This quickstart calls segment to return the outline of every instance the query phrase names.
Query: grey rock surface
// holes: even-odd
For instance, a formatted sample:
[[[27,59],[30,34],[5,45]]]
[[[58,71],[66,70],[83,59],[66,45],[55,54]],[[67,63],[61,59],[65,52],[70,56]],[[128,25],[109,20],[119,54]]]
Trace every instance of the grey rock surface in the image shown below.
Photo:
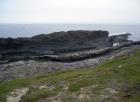
[[[115,44],[116,42],[120,43],[129,42],[127,39],[129,35],[130,34],[117,35],[108,37],[109,32],[107,31],[92,31],[81,30],[77,31],[59,32],[57,32],[49,34],[43,34],[31,37],[32,38],[14,38],[16,39],[10,38],[0,38],[0,63],[7,62],[17,61],[22,60],[26,60],[30,58],[33,58],[37,56],[52,55],[56,55],[60,54],[67,53],[82,51],[93,50],[97,50],[102,49],[108,47],[112,47],[114,42]],[[75,56],[74,58],[77,56],[75,55],[73,56]]]
[[[100,56],[87,59],[79,61],[69,62],[63,62],[45,61],[34,60],[22,61],[12,62],[0,65],[0,82],[2,82],[19,78],[31,77],[32,76],[46,75],[46,74],[60,71],[65,70],[79,68],[88,68],[92,67],[93,68],[98,65],[108,60],[110,60],[116,57],[124,55],[129,55],[133,54],[134,50],[139,49],[140,49],[140,45],[132,45],[134,46],[129,46],[123,47],[119,49],[113,50],[112,52],[104,54]]]
[[[106,31],[85,31],[79,30],[81,31],[56,32],[48,35],[44,34],[39,35],[29,38],[18,38],[14,39],[10,38],[0,38],[0,82],[2,82],[19,78],[23,78],[27,77],[36,76],[42,75],[68,69],[83,68],[94,67],[102,63],[107,60],[111,60],[113,58],[124,54],[128,54],[132,53],[134,49],[140,49],[140,41],[135,42],[127,40],[128,36],[128,34],[124,35],[108,36],[108,32]],[[114,46],[113,47],[113,43],[119,43],[118,45]]]

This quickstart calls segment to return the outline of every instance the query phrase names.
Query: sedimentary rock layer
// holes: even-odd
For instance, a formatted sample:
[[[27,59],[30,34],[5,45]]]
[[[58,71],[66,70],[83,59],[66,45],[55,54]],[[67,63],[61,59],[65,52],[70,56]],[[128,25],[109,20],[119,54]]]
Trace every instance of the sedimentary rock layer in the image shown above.
[[[81,30],[77,31],[59,32],[57,32],[49,34],[43,34],[31,37],[32,38],[14,38],[16,39],[10,38],[0,38],[0,62],[6,62],[22,60],[26,60],[30,58],[33,58],[37,56],[53,55],[57,55],[65,53],[69,53],[81,51],[90,50],[97,50],[102,49],[108,47],[112,47],[113,45],[113,43],[119,43],[128,42],[127,38],[129,34],[125,34],[117,36],[108,36],[109,32],[107,31],[90,31]]]

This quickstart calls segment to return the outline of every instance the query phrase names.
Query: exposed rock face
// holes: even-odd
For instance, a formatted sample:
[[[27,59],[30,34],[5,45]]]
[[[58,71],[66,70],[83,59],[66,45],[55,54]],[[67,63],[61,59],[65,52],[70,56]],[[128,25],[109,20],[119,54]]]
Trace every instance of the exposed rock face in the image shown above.
[[[15,38],[17,39],[10,38],[0,38],[0,63],[14,61],[22,60],[26,60],[31,58],[35,58],[37,56],[52,55],[56,55],[66,53],[68,53],[86,50],[96,50],[103,49],[107,47],[112,47],[113,45],[117,45],[121,43],[131,42],[128,39],[129,34],[128,33],[119,35],[109,36],[107,35],[109,34],[108,31],[90,31],[80,30],[78,31],[59,32],[57,32],[49,34],[43,34],[31,37],[32,38]],[[88,56],[92,56],[91,51],[84,55],[82,54],[75,54],[74,57],[72,56],[69,57],[76,59],[84,57],[83,56],[87,57]],[[48,57],[46,58],[53,59],[54,59],[54,57]],[[65,58],[61,57],[63,60],[67,60]]]
[[[3,38],[0,39],[0,59],[4,61],[8,59],[9,60],[16,60],[27,59],[27,57],[35,56],[40,55],[52,54],[56,54],[70,52],[85,50],[94,49],[99,49],[112,46],[112,45],[109,41],[108,34],[110,34],[106,31],[84,31],[80,30],[78,31],[59,32],[57,32],[50,34],[43,34],[35,36],[31,38],[18,38],[14,39],[10,38],[5,39]]]
[[[100,53],[98,53],[98,56],[94,57],[96,56],[90,57],[90,58],[79,61],[67,62],[62,62],[48,61],[34,60],[22,61],[12,62],[0,65],[0,83],[5,81],[12,80],[18,78],[22,78],[34,76],[45,75],[49,73],[65,70],[69,69],[78,68],[90,68],[91,66],[94,67],[104,62],[105,61],[110,60],[116,57],[124,55],[132,55],[133,53],[136,49],[140,49],[140,43],[139,45],[135,45],[135,44],[131,46],[128,46],[130,45],[123,47],[125,46],[118,48],[119,47],[114,48],[114,50],[109,51]],[[68,56],[63,58],[72,58]],[[84,56],[79,56],[82,57]],[[93,54],[92,52],[91,54]],[[59,56],[58,57],[59,59]]]
[[[109,37],[110,42],[115,43],[121,43],[126,42],[130,42],[128,39],[128,37],[132,34],[126,33],[124,34],[114,35]]]
[[[32,41],[37,44],[45,44],[47,48],[51,50],[61,52],[61,51],[63,52],[67,52],[68,50],[68,52],[81,50],[88,49],[99,49],[105,47],[110,46],[110,44],[108,40],[108,34],[110,34],[106,31],[84,31],[80,30],[82,31],[74,31],[62,32],[58,32],[47,35],[40,35],[32,37]]]
[[[124,53],[128,52],[129,54],[129,50],[131,46],[135,48],[136,47],[140,48],[140,41],[133,42],[128,40],[127,37],[128,39],[129,34],[117,35],[112,36],[108,36],[109,33],[106,31],[85,31],[79,30],[81,31],[56,32],[48,35],[44,34],[39,35],[29,38],[18,38],[14,39],[10,38],[0,38],[0,82],[1,82],[18,78],[28,77],[32,76],[36,76],[49,73],[52,72],[73,68],[80,68],[89,66],[95,66],[105,61],[106,60],[110,59],[114,56],[116,56],[120,55],[123,48],[128,47],[130,47]],[[114,43],[118,43],[117,45],[113,46]],[[118,51],[117,53],[115,52]]]
[[[17,49],[21,49],[21,48],[26,50],[28,47],[28,52],[29,50],[33,51],[31,50],[52,51],[50,50],[60,52],[62,51],[65,52],[65,50],[69,52],[71,51],[75,51],[79,50],[95,48],[97,49],[102,48],[108,46],[110,46],[110,44],[108,40],[108,32],[106,31],[84,31],[80,30],[82,31],[75,31],[61,32],[57,32],[50,34],[43,34],[35,36],[31,38],[22,38],[12,39],[13,38],[2,39],[1,37],[0,42],[0,50]]]
[[[81,30],[77,31],[59,32],[57,32],[49,34],[43,34],[31,37],[32,38],[15,38],[17,39],[9,38],[0,38],[0,63],[13,61],[24,60],[31,58],[35,58],[37,56],[52,55],[56,55],[66,53],[68,53],[86,50],[97,50],[102,49],[107,47],[111,47],[114,45],[112,44],[118,43],[131,42],[128,40],[128,36],[131,34],[125,34],[110,36],[109,38],[108,33],[109,35],[108,31],[90,31]],[[74,55],[74,57],[72,56],[70,57],[75,59],[80,58],[84,55],[82,54],[78,54],[78,56]],[[86,53],[89,53],[83,56],[91,56],[91,51]],[[49,57],[50,59],[54,57]]]
[[[107,54],[115,50],[122,49],[120,48],[127,47],[136,45],[140,45],[140,41],[136,41],[134,42],[123,42],[123,43],[112,47],[108,47],[98,50],[89,50],[78,52],[70,53],[55,55],[46,55],[33,57],[32,59],[48,59],[52,61],[67,62],[71,62],[81,60],[92,58],[101,56],[105,54]]]

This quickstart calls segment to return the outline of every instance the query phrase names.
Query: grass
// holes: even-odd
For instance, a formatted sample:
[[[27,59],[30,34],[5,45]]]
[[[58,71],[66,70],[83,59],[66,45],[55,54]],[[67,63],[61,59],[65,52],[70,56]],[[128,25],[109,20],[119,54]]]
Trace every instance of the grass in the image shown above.
[[[115,90],[119,93],[115,95],[116,98],[117,96],[117,101],[115,100],[114,96],[113,96],[109,95],[111,101],[110,102],[140,102],[140,51],[135,51],[135,53],[134,54],[129,56],[127,55],[122,56],[114,59],[101,65],[96,68],[87,68],[76,70],[71,70],[54,73],[45,76],[41,76],[34,78],[23,79],[19,79],[3,83],[0,84],[0,102],[5,102],[6,100],[6,96],[7,94],[15,89],[23,87],[29,87],[30,89],[29,93],[25,96],[22,102],[35,102],[38,100],[48,97],[48,98],[57,96],[60,92],[66,95],[60,95],[59,98],[62,99],[65,98],[60,96],[70,97],[71,94],[71,99],[75,100],[74,99],[74,95],[75,97],[77,95],[76,99],[81,92],[81,88],[85,88],[88,93],[89,96],[91,96],[91,100],[97,100],[94,102],[102,102],[100,97],[102,94],[106,96],[105,91],[106,88],[110,88]],[[51,90],[49,88],[43,89],[34,88],[33,86],[37,86],[39,87],[41,85],[47,85],[54,86],[55,88]],[[98,85],[97,86],[96,88],[91,88],[89,87],[94,85]],[[67,91],[64,87],[68,87]],[[104,101],[107,102],[109,101]]]

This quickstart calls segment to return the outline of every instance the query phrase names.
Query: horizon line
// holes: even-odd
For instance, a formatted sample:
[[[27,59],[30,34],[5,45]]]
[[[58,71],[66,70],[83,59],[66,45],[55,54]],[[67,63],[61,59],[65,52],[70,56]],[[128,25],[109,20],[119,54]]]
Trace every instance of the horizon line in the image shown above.
[[[0,24],[61,24],[59,25],[64,24],[70,24],[74,25],[72,24],[77,25],[81,24],[88,25],[92,24],[93,26],[93,24],[97,25],[95,24],[99,25],[97,24],[102,25],[140,25],[140,23],[80,23],[74,22],[76,23],[72,22],[74,23],[67,22],[67,23],[58,22],[54,23],[53,21],[53,23],[47,22],[25,22],[27,23],[23,22],[25,23],[21,22],[14,23],[12,22],[13,23],[9,22],[10,23],[6,22],[0,22]]]

